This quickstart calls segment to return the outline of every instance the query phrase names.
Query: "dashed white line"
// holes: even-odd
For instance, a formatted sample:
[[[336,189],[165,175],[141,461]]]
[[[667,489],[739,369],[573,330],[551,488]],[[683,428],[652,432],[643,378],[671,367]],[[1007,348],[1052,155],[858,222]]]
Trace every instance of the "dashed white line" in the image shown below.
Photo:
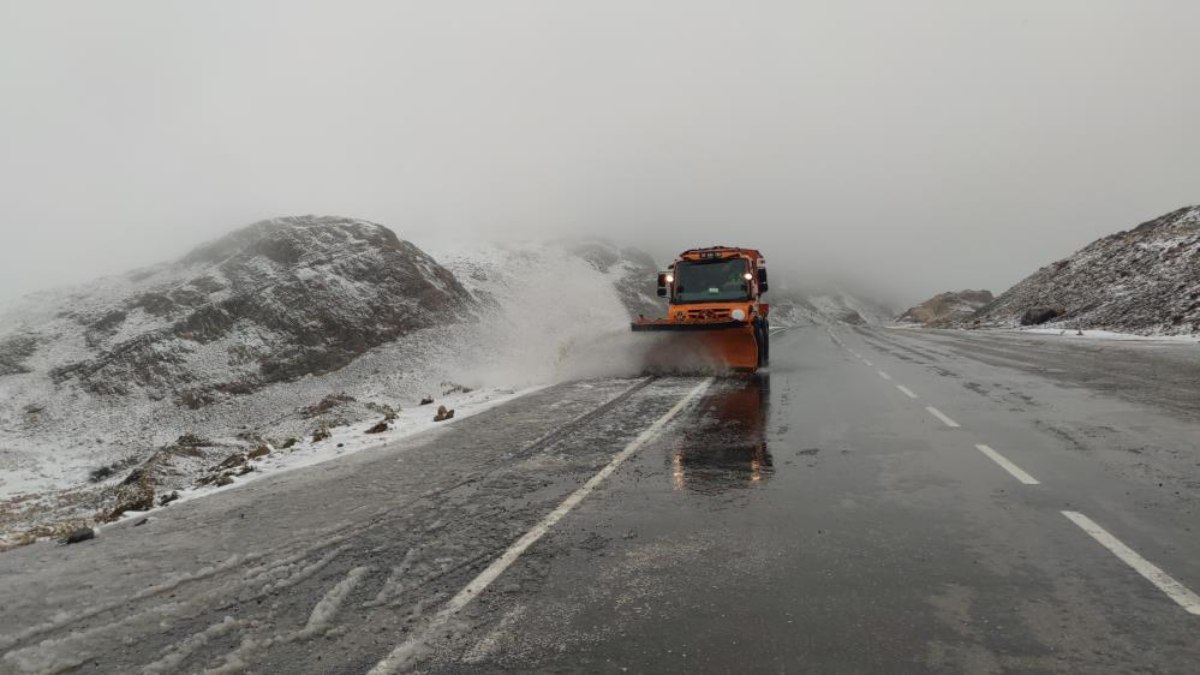
[[[1027,485],[1034,485],[1041,484],[1036,479],[999,453],[987,445],[977,443],[976,447],[979,451],[992,460],[1020,482]]]
[[[952,419],[933,406],[927,406],[926,409],[930,414],[940,420],[948,427],[955,428],[959,428],[960,426],[957,422]]]
[[[910,398],[914,399],[918,398],[917,394],[908,388],[902,385],[896,385],[897,389],[903,393]]]
[[[707,378],[695,387],[669,410],[613,457],[611,461],[507,549],[444,606],[423,629],[418,630],[395,648],[370,671],[370,675],[379,675],[397,672],[406,668],[429,636],[445,627],[457,613],[469,604],[551,528],[592,492],[625,461],[644,445],[655,438],[670,421],[701,395],[712,384],[713,378]]]
[[[1063,515],[1069,519],[1116,556],[1153,584],[1161,591],[1191,614],[1200,616],[1200,597],[1152,563],[1143,558],[1085,515],[1074,511],[1062,511]]]
[[[864,364],[870,367],[873,367],[873,363],[868,360],[864,358],[862,359]]]
[[[877,371],[880,377],[885,380],[888,381],[892,381],[892,377],[887,373],[881,370]]]

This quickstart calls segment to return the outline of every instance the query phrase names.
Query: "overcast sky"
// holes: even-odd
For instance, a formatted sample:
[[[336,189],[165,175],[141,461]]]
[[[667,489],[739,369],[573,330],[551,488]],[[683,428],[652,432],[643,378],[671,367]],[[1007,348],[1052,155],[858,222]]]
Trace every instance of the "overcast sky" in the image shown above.
[[[0,298],[173,258],[205,240],[263,217],[308,213],[350,215],[380,222],[418,244],[432,232],[496,238],[591,233],[647,247],[663,258],[680,249],[715,242],[761,247],[776,274],[834,275],[881,287],[907,302],[950,288],[985,287],[996,291],[1096,238],[1200,199],[1200,3],[1193,0],[770,2],[632,1],[221,2],[0,0]]]

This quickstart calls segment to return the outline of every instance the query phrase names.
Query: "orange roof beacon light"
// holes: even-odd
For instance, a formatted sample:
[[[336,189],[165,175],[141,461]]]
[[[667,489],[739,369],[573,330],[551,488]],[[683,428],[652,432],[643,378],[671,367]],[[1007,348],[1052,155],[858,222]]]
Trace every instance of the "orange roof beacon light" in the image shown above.
[[[765,261],[757,250],[723,246],[687,250],[679,256],[668,270],[658,275],[658,295],[668,297],[667,316],[661,319],[640,319],[630,324],[634,332],[654,332],[670,334],[651,349],[649,356],[650,368],[658,370],[684,370],[727,369],[744,372],[754,372],[767,364],[769,353],[769,305],[762,300],[769,287]]]

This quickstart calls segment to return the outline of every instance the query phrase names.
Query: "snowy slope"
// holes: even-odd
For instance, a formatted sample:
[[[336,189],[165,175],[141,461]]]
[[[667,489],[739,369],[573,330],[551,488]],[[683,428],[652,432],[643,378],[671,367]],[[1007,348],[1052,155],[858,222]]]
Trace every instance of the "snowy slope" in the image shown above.
[[[1200,205],[1180,209],[1126,231],[1097,240],[1073,255],[1041,269],[998,297],[970,319],[979,325],[1006,326],[1045,324],[1049,327],[1094,329],[1148,335],[1182,335],[1200,333]]]
[[[26,484],[79,478],[98,464],[116,457],[142,454],[187,432],[226,437],[323,397],[352,373],[343,369],[372,350],[404,338],[413,352],[421,344],[433,349],[447,341],[439,335],[470,316],[475,304],[468,293],[432,259],[382,226],[348,219],[304,217],[261,222],[197,249],[180,261],[63,291],[38,294],[0,320],[0,363],[0,496]],[[369,361],[404,364],[400,355],[382,359],[377,354]]]

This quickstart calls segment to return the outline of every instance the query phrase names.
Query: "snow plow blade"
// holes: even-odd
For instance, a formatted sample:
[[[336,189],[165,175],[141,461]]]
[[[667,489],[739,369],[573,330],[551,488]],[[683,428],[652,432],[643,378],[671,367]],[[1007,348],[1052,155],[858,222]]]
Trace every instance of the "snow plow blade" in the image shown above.
[[[678,323],[662,320],[633,322],[630,327],[634,332],[659,334],[658,341],[648,349],[646,368],[653,371],[689,372],[693,371],[730,370],[745,372],[755,372],[760,366],[759,346],[754,326],[750,323],[735,321]]]

